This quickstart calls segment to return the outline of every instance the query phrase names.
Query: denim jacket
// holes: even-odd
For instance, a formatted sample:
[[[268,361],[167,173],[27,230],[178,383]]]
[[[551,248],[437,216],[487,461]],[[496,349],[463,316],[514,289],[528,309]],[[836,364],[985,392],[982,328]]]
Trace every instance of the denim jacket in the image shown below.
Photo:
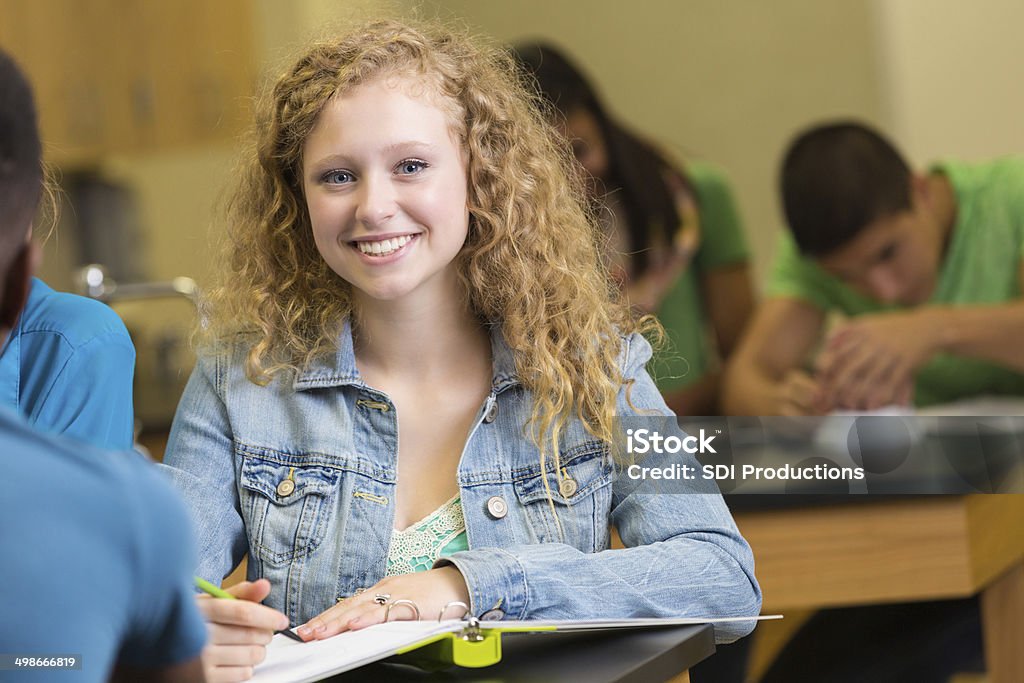
[[[265,603],[284,612],[293,624],[307,621],[344,597],[373,585],[384,576],[393,520],[397,465],[397,414],[389,397],[363,383],[356,368],[350,329],[346,324],[337,352],[291,377],[280,376],[263,388],[249,381],[244,374],[244,347],[201,358],[187,385],[171,431],[164,464],[192,510],[199,532],[200,576],[218,582],[248,553],[248,578],[268,578],[273,588]],[[516,379],[512,354],[496,327],[492,333],[493,378],[491,391],[478,412],[457,468],[469,548],[437,562],[456,565],[467,582],[473,614],[510,619],[560,619],[755,615],[762,599],[753,572],[753,557],[719,494],[661,495],[623,491],[606,446],[587,433],[580,421],[571,422],[561,438],[560,455],[565,483],[561,486],[549,461],[543,482],[538,449],[522,429],[531,411],[531,395]],[[621,359],[624,377],[634,379],[628,402],[623,389],[616,408],[622,415],[643,411],[671,415],[644,367],[652,352],[641,335],[624,338]],[[726,642],[751,631],[754,622],[734,622],[717,629],[719,641]],[[627,549],[609,550],[609,523],[615,524]],[[550,489],[558,522],[547,499]]]

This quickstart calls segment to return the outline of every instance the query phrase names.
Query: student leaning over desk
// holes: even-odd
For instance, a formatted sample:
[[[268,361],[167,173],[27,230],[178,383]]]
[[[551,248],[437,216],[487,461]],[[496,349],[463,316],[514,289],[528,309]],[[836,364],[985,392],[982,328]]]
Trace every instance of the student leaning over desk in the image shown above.
[[[896,402],[928,405],[980,394],[1024,394],[1024,356],[1019,349],[1024,327],[1024,157],[1009,157],[981,163],[941,162],[922,173],[912,171],[895,147],[879,133],[857,122],[829,122],[799,134],[784,155],[780,183],[789,230],[773,270],[768,299],[757,312],[726,375],[726,405],[731,414],[815,414],[839,408],[865,410]],[[762,678],[764,683],[810,680],[836,683],[924,681],[948,681],[954,672],[980,670],[982,654],[978,599],[967,599],[829,609],[817,612],[792,639]],[[824,339],[826,315],[838,312],[849,317]],[[822,349],[811,370],[806,369],[807,356],[821,343]]]
[[[412,599],[429,619],[451,600],[467,601],[472,613],[513,619],[757,614],[761,602],[750,552],[719,495],[628,495],[609,458],[615,415],[670,414],[644,368],[652,351],[625,307],[613,301],[567,151],[529,101],[508,56],[441,29],[418,30],[388,22],[367,25],[340,40],[314,46],[278,81],[262,115],[259,140],[234,197],[225,279],[208,304],[211,337],[179,405],[165,460],[201,528],[201,576],[218,582],[247,554],[249,578],[235,593],[268,606],[250,604],[247,621],[258,630],[238,628],[237,601],[203,600],[213,642],[203,659],[213,678],[256,662],[280,609],[308,640],[382,621],[385,609],[374,600]],[[719,640],[730,641],[753,628],[749,622],[718,630]],[[617,526],[627,550],[609,550],[609,522]],[[435,541],[418,544],[403,534],[421,533]]]
[[[896,149],[878,133],[858,123],[840,122],[819,125],[798,136],[786,153],[780,182],[790,233],[782,241],[768,288],[769,296],[756,313],[725,376],[725,402],[729,414],[817,414],[836,409],[870,410],[894,403],[936,404],[982,394],[1024,395],[1024,357],[1019,346],[1024,327],[1024,159],[1012,156],[981,163],[940,162],[923,173],[913,173]],[[826,316],[839,312],[848,318],[825,336]],[[821,344],[811,370],[806,369],[807,357]]]

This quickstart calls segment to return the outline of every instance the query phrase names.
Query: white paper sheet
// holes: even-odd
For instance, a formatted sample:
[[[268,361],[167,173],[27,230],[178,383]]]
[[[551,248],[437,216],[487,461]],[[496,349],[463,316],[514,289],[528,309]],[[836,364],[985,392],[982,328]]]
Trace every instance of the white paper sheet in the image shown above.
[[[465,623],[457,620],[451,620],[440,623],[427,621],[395,621],[341,634],[325,640],[301,643],[277,634],[268,646],[266,660],[256,667],[252,681],[260,683],[303,683],[346,671],[388,657],[405,647],[422,641],[434,635],[463,629]]]

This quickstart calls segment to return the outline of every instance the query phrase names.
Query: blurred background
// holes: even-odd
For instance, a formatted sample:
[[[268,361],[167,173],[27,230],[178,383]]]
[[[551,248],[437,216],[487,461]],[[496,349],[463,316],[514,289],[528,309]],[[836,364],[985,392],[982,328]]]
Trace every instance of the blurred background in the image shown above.
[[[950,0],[826,0],[721,1],[519,0],[515,3],[448,0],[377,2],[370,0],[177,0],[168,3],[143,0],[0,0],[0,43],[17,57],[36,84],[48,159],[58,173],[65,201],[58,228],[46,239],[41,277],[58,290],[81,291],[81,266],[98,262],[117,283],[157,283],[144,291],[122,287],[108,298],[127,323],[138,348],[137,411],[148,430],[165,429],[191,361],[186,338],[193,315],[182,276],[202,284],[214,264],[209,243],[217,204],[239,150],[239,135],[250,125],[250,96],[287,63],[296,46],[353,18],[378,14],[436,16],[461,22],[499,42],[546,38],[565,48],[587,70],[615,114],[680,157],[713,162],[731,176],[754,255],[755,281],[762,282],[781,223],[774,176],[781,151],[795,131],[824,117],[853,116],[888,130],[917,165],[948,156],[974,160],[1024,149],[1024,51],[1017,47],[1024,6],[1019,0],[982,0],[967,4]]]

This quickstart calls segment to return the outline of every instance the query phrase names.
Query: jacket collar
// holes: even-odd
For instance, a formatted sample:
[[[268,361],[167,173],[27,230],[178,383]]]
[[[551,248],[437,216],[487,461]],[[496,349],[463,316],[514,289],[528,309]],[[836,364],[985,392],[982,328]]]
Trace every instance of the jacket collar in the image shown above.
[[[295,377],[293,387],[295,391],[350,385],[365,386],[359,374],[355,359],[350,320],[346,319],[341,332],[337,350],[333,355],[321,357],[313,362]],[[520,382],[516,374],[514,354],[505,341],[498,324],[490,324],[490,330],[492,353],[492,391],[496,394]]]

